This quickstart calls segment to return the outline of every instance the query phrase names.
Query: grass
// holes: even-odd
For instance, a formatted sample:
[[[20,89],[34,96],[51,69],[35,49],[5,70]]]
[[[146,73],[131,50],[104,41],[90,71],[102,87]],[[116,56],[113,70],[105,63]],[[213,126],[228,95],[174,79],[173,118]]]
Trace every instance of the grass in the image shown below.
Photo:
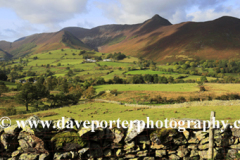
[[[29,66],[37,66],[35,65],[39,66],[44,65],[51,64],[57,60],[53,59],[46,59],[42,60],[44,59],[40,60],[42,59],[36,59],[38,60],[34,60],[28,63]]]
[[[123,74],[121,74],[125,71],[121,70],[113,70],[115,71],[107,75],[106,75],[102,77],[106,80],[115,78],[114,77],[114,76],[118,76],[122,78],[123,76]]]
[[[183,79],[185,80],[192,79],[196,80],[200,80],[202,76],[190,75],[187,77]],[[218,78],[210,77],[206,77],[208,81],[212,80],[216,80]]]
[[[131,63],[128,63],[124,62],[126,63],[120,62],[98,62],[98,64],[102,65],[100,66],[108,65],[106,66],[120,67],[126,67],[134,65]]]
[[[148,109],[146,108],[128,107],[121,105],[105,103],[87,103],[85,104],[77,105],[73,106],[54,109],[47,110],[47,111],[36,112],[35,114],[43,114],[49,112],[56,113],[56,115],[40,118],[46,120],[54,120],[61,119],[61,117],[71,117],[77,120],[116,120],[120,117],[120,120],[133,120],[137,119],[146,121],[146,117],[149,117],[152,121],[163,120],[173,118],[191,118],[196,119],[209,120],[211,110],[216,112],[216,120],[228,120],[231,122],[240,118],[238,114],[240,111],[240,106],[196,106],[192,107],[172,108],[152,108]],[[9,117],[13,120],[17,120],[13,116]]]
[[[111,41],[107,44],[109,45],[113,45],[121,42],[126,38],[126,36],[122,36],[120,37],[118,36],[116,37]]]
[[[239,92],[240,88],[240,84],[224,84],[210,83],[207,83],[203,84],[207,87],[205,88],[209,88],[207,89],[213,91],[218,92]]]
[[[177,73],[167,72],[159,71],[145,70],[132,70],[134,71],[129,71],[126,73],[124,74],[157,74],[159,75],[162,74],[160,75],[165,74],[179,74]]]
[[[17,85],[16,84],[12,82],[2,81],[0,79],[0,83],[1,82],[5,83],[6,86],[11,89],[12,88],[17,88]]]
[[[197,85],[198,84],[192,83],[181,83],[177,84],[119,84],[107,85],[103,85],[95,86],[97,92],[108,90],[111,90],[116,89],[119,91],[160,91],[177,92],[189,92],[198,91],[199,89]]]

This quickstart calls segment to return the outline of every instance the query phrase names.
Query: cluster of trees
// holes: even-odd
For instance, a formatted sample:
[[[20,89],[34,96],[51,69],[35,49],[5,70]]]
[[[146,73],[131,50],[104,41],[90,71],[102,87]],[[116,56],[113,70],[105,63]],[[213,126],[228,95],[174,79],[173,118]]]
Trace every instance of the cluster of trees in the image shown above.
[[[142,70],[143,69],[150,68],[152,70],[156,70],[157,69],[156,64],[156,63],[151,60],[146,60],[141,57],[140,57],[138,62],[135,62],[134,60],[134,64],[137,64],[140,69]]]
[[[8,91],[8,87],[4,84],[6,83],[0,82],[0,96],[1,98],[1,94]]]
[[[196,75],[203,76],[211,77],[215,77],[217,78],[216,80],[211,80],[211,82],[222,83],[239,83],[240,79],[239,78],[227,73],[239,74],[240,72],[240,61],[230,60],[203,60],[199,61],[185,61],[174,62],[170,65],[174,65],[174,69],[170,68],[166,69],[161,68],[158,70],[169,72],[174,72],[184,74]],[[169,65],[169,63],[166,64]],[[218,78],[222,78],[220,79],[218,79]]]
[[[66,105],[71,104],[76,104],[82,96],[89,99],[90,98],[95,95],[95,89],[91,86],[86,86],[84,87],[80,85],[74,85],[70,83],[68,83],[66,79],[62,78],[57,79],[55,78],[48,77],[45,81],[44,77],[40,77],[37,81],[36,83],[28,82],[24,84],[18,84],[18,90],[20,91],[15,97],[18,102],[25,105],[26,107],[26,111],[30,110],[28,108],[29,104],[34,105],[37,109],[39,104],[43,98],[47,98],[47,102],[51,104],[49,107],[53,107]],[[61,92],[57,94],[50,94],[50,90],[54,90],[52,89],[59,89]]]
[[[163,76],[160,76],[156,74],[152,75],[150,74],[147,74],[143,75],[134,75],[131,77],[126,78],[128,79],[122,78],[121,78],[118,76],[114,76],[114,78],[106,81],[105,79],[101,77],[94,79],[91,78],[85,81],[84,81],[83,85],[84,87],[89,86],[107,84],[150,84],[148,83],[155,84],[160,83],[164,84],[171,83],[186,83],[184,82],[190,83],[194,83],[197,81],[193,80],[187,80],[185,81],[180,78],[175,79],[171,76],[167,77]],[[201,82],[207,82],[207,78],[204,76],[203,76],[198,80]]]
[[[126,56],[126,55],[120,52],[116,53],[116,51],[114,54],[110,53],[107,57],[107,59],[111,58],[115,60],[121,60],[127,57]]]
[[[7,74],[6,76],[6,72],[5,74],[4,72],[0,70],[0,80],[5,81],[8,79]]]
[[[83,59],[89,59],[102,60],[102,57],[100,56],[93,56],[89,55],[85,55],[84,54]]]
[[[239,73],[240,71],[240,61],[230,60],[203,60],[199,61],[184,61],[174,62],[171,64],[176,66],[176,69],[181,69],[179,68],[186,69],[192,69],[196,67],[204,69],[203,70],[203,71],[209,68],[213,68],[213,71],[216,73]],[[166,64],[169,65],[169,63]]]

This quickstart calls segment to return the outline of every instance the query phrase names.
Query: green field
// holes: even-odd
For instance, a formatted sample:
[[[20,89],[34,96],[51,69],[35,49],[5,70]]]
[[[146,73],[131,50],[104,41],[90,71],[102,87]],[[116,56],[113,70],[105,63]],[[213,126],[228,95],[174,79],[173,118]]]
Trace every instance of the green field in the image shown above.
[[[17,85],[15,83],[11,82],[1,81],[0,79],[0,83],[1,82],[5,83],[6,86],[11,89],[12,88],[17,88]]]
[[[136,70],[132,71],[128,71],[127,73],[124,74],[156,74],[160,75],[165,74],[169,75],[174,74],[179,74],[177,73],[165,72],[159,71],[145,70]]]
[[[209,88],[213,91],[218,92],[235,92],[239,93],[240,91],[240,84],[224,84],[210,83],[206,83],[205,86]]]
[[[102,77],[106,80],[114,78],[114,76],[118,76],[122,78],[123,76],[123,74],[121,74],[125,71],[119,70],[114,70],[113,72],[107,75],[106,75]]]
[[[179,84],[119,84],[105,85],[93,86],[95,87],[97,92],[103,91],[116,89],[119,91],[161,91],[178,92],[189,92],[198,91],[199,89],[199,87],[194,83],[183,83]]]
[[[209,120],[211,110],[216,112],[216,120],[227,120],[227,119],[231,122],[240,118],[238,114],[240,111],[240,106],[203,106],[175,108],[155,108],[145,109],[139,108],[138,111],[136,107],[128,107],[121,105],[105,103],[87,103],[85,104],[77,105],[73,106],[54,109],[50,109],[46,111],[40,111],[33,114],[40,115],[49,112],[54,112],[58,114],[56,115],[42,118],[40,119],[47,120],[54,120],[61,119],[61,117],[71,117],[77,120],[116,120],[119,118],[122,120],[133,120],[137,119],[146,121],[146,117],[148,117],[152,120],[156,121],[159,120],[163,120],[173,118],[191,118],[196,119]],[[10,117],[13,121],[15,116]],[[16,120],[20,120],[19,118]]]

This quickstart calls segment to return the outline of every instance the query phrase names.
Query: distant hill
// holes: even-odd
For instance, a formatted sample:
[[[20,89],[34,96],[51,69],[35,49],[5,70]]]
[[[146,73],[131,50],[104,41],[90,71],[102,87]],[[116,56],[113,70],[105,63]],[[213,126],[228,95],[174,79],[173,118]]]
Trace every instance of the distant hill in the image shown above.
[[[14,41],[15,42],[20,41],[25,39],[27,37],[23,37],[21,38],[20,38]]]
[[[168,20],[161,17],[156,15],[142,23],[130,25],[115,25],[117,24],[99,26],[91,29],[87,29],[78,27],[67,27],[58,32],[37,34],[23,38],[12,43],[4,41],[0,41],[0,49],[10,54],[14,57],[22,56],[31,53],[36,53],[49,50],[62,48],[66,47],[71,48],[77,48],[89,50],[94,49],[103,52],[122,52],[128,55],[139,57],[143,57],[147,59],[151,59],[155,61],[162,61],[166,62],[180,60],[203,59],[240,59],[240,20],[237,18],[225,16],[211,21],[203,22],[185,22],[172,25]]]
[[[12,54],[11,56],[10,54],[6,52],[1,49],[0,50],[0,59],[8,59],[12,58]]]
[[[14,59],[15,58],[26,55],[30,53],[37,53],[45,51],[63,48],[77,48],[87,50],[91,50],[91,48],[86,45],[80,40],[74,36],[69,32],[65,31],[58,31],[60,32],[49,33],[45,33],[32,35],[16,41],[12,43],[4,41],[0,41],[0,48],[5,51],[12,55]]]

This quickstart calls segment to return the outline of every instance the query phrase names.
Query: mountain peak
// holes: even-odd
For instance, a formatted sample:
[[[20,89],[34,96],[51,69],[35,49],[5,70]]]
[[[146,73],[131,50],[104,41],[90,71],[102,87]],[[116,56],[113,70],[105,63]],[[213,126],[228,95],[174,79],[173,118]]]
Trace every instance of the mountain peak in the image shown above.
[[[167,25],[172,25],[168,20],[162,17],[157,14],[155,14],[152,18],[144,22],[144,23],[148,22],[146,23],[152,22],[150,23],[154,22],[155,24],[164,26]]]
[[[162,17],[157,14],[156,14],[150,19],[161,19]]]

